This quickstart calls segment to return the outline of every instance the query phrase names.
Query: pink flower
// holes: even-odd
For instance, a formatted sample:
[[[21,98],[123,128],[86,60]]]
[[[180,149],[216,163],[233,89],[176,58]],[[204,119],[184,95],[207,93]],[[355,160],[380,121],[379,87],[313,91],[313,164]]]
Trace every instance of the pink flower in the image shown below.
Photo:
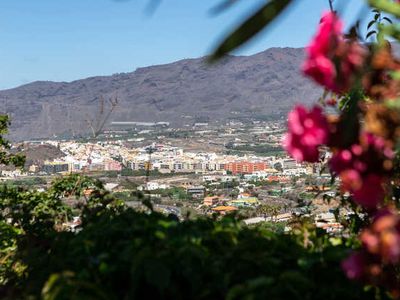
[[[317,33],[313,40],[306,51],[308,56],[304,64],[302,69],[305,75],[309,76],[314,79],[318,83],[329,89],[335,89],[336,68],[331,58],[334,50],[339,42],[341,37],[342,23],[338,18],[336,14],[332,12],[326,12],[323,16]]]
[[[353,41],[345,43],[342,50],[343,54],[341,56],[341,70],[342,76],[346,78],[350,76],[363,64],[366,53],[365,49],[358,43]]]
[[[349,279],[355,280],[359,280],[363,278],[367,261],[364,254],[360,252],[352,253],[349,257],[342,261],[341,266],[346,275]]]
[[[397,212],[389,209],[384,209],[379,212],[375,218],[372,225],[367,229],[362,232],[361,237],[364,247],[368,252],[374,255],[378,255],[386,263],[397,264],[400,260],[400,218]]]
[[[309,111],[303,106],[298,105],[288,114],[288,133],[284,136],[283,145],[286,151],[294,158],[299,161],[303,161],[314,162],[318,161],[319,155],[318,147],[328,142],[329,133],[327,120],[320,107],[315,106]]]
[[[307,57],[302,69],[303,73],[313,79],[319,84],[332,91],[338,93],[346,92],[354,81],[354,73],[363,65],[366,54],[365,48],[355,41],[346,41],[342,33],[343,23],[334,12],[328,12],[323,15],[318,31],[313,40],[307,49]]]
[[[387,178],[388,173],[386,161],[393,158],[393,153],[391,149],[386,146],[383,139],[368,133],[364,133],[360,139],[360,144],[354,144],[348,149],[344,149],[340,150],[334,154],[329,163],[331,170],[338,175],[339,175],[342,181],[342,190],[353,193],[353,198],[356,203],[370,209],[374,208],[380,203],[384,196],[383,184]]]
[[[303,72],[308,76],[312,78],[319,84],[329,89],[336,89],[335,86],[336,70],[332,62],[325,56],[320,55],[307,60],[303,66]]]
[[[355,252],[342,262],[342,267],[348,278],[352,279],[361,280],[368,284],[381,285],[395,292],[399,291],[398,273],[396,269],[400,261],[400,217],[396,208],[383,208],[376,213],[370,226],[362,231],[360,238],[363,248],[359,252]]]
[[[346,191],[352,191],[359,190],[362,186],[363,183],[361,178],[360,173],[355,170],[351,169],[349,169],[342,172],[341,173],[342,189]]]
[[[342,34],[342,29],[343,25],[341,21],[335,13],[330,11],[324,13],[321,19],[320,25],[317,33],[307,50],[308,55],[311,57],[325,56],[329,56],[333,49],[337,44],[341,38]]]
[[[372,174],[362,180],[362,185],[357,189],[353,190],[353,198],[356,203],[362,206],[370,209],[374,208],[381,202],[384,197],[384,190],[382,186],[383,182],[382,177]]]

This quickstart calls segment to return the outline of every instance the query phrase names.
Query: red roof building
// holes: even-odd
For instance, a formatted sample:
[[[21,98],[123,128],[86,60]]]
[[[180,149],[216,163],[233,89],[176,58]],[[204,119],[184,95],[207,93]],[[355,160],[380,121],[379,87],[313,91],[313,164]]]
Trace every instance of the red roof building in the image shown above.
[[[224,165],[224,169],[227,171],[231,171],[233,175],[240,174],[251,174],[257,171],[261,171],[266,169],[268,165],[264,162],[250,162],[242,161],[240,162],[231,162]]]

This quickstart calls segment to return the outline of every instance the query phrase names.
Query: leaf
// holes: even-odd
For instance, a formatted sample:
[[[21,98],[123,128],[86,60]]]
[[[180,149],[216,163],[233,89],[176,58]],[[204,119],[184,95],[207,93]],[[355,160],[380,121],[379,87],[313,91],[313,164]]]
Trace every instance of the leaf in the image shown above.
[[[367,28],[367,30],[370,29],[371,26],[377,22],[374,20],[373,20],[369,22]]]
[[[389,75],[395,80],[400,81],[400,71],[391,71],[393,72],[389,72]]]
[[[284,9],[293,1],[291,0],[271,0],[260,9],[253,15],[243,23],[235,30],[221,43],[210,57],[210,61],[215,61],[219,59],[228,53],[242,45],[252,38],[263,29],[269,25],[275,18],[279,16]]]
[[[374,29],[373,31],[368,32],[366,36],[366,40],[367,39],[374,34],[378,34],[377,33]]]
[[[383,20],[385,20],[391,24],[393,24],[393,22],[390,18],[386,17],[383,17]]]
[[[210,11],[211,14],[214,15],[219,14],[228,9],[238,2],[240,0],[226,0],[213,7]]]
[[[350,39],[361,39],[360,35],[359,34],[360,21],[358,19],[349,29],[347,34],[345,34],[345,38]]]
[[[400,5],[396,3],[394,3],[390,0],[368,0],[369,5],[376,8],[376,9],[392,14],[397,17],[400,17]]]
[[[397,24],[392,24],[394,25],[390,25],[380,26],[380,34],[382,34],[384,36],[390,36],[394,38],[399,41],[400,39],[400,26]]]

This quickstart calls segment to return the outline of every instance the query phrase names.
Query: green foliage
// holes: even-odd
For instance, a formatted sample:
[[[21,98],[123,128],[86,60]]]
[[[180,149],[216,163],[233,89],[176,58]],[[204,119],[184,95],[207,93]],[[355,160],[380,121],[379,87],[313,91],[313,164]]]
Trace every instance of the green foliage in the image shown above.
[[[371,10],[374,14],[374,15],[373,19],[369,22],[367,26],[367,30],[366,39],[374,35],[378,36],[378,32],[380,28],[386,24],[391,24],[393,23],[391,19],[383,15],[381,11],[376,9]]]
[[[276,206],[277,205],[272,205],[264,204],[266,205],[261,205],[258,207],[257,208],[257,212],[259,215],[266,216],[270,216],[274,217],[279,213],[280,207]]]
[[[218,184],[208,185],[209,189],[213,189],[217,191],[220,190],[226,190],[233,189],[239,186],[239,181],[235,180],[232,181],[220,182],[216,183]]]
[[[121,176],[134,176],[134,170],[127,168],[125,168],[121,170]]]
[[[14,277],[15,273],[14,269],[17,269],[13,265],[14,262],[12,258],[12,254],[16,251],[17,247],[17,237],[21,234],[22,230],[15,227],[3,221],[5,220],[0,220],[0,297],[1,295],[1,287],[5,285],[10,277]]]
[[[9,180],[4,183],[7,185],[11,185],[25,187],[33,187],[39,185],[45,185],[47,184],[47,180],[45,178],[41,177],[34,177],[32,178],[27,178],[15,180]]]
[[[120,174],[120,172],[118,171],[107,171],[101,174],[105,176],[103,177],[112,178],[117,178]]]
[[[400,7],[397,3],[390,0],[368,0],[368,3],[373,7],[374,7],[379,10],[387,13],[392,14],[397,17],[400,17]]]
[[[276,223],[278,222],[263,222],[263,223],[255,225],[252,226],[258,227],[263,230],[274,232],[278,234],[284,234],[285,230],[286,224],[282,222]]]
[[[311,199],[315,198],[315,194],[304,192],[303,192],[298,195],[299,199],[306,200],[313,200]]]
[[[10,123],[9,118],[7,115],[0,115],[0,164],[5,165],[12,165],[16,167],[23,167],[25,162],[25,157],[19,154],[13,154],[8,151],[11,147],[9,141],[3,137],[4,135],[8,133],[8,127]]]
[[[117,198],[125,202],[128,201],[133,201],[137,200],[137,197],[135,193],[133,192],[123,191],[125,192],[115,192],[113,195]]]
[[[238,151],[249,151],[254,152],[258,154],[263,153],[270,153],[281,152],[283,151],[281,146],[277,146],[266,144],[248,145],[250,144],[243,145],[239,145],[235,146],[231,144],[228,143],[226,146],[227,149],[230,149]]]
[[[46,239],[46,243],[27,244],[21,243],[16,255],[20,263],[27,266],[23,277],[12,278],[2,287],[8,298],[79,299],[214,299],[305,299],[372,298],[361,287],[346,280],[337,263],[347,252],[341,243],[332,244],[327,240],[314,244],[324,246],[306,249],[291,236],[274,233],[267,227],[245,228],[233,219],[227,218],[217,221],[206,219],[180,222],[174,219],[155,213],[148,215],[128,209],[120,212],[105,210],[85,223],[80,233],[55,232]],[[21,235],[21,240],[27,239]]]
[[[349,147],[358,138],[360,130],[359,116],[360,112],[360,108],[358,103],[366,99],[361,88],[355,87],[346,95],[342,98],[339,104],[339,108],[342,112],[341,118],[339,124],[337,125],[339,133],[340,131],[342,135],[333,137],[334,141],[335,142],[342,147]]]
[[[96,179],[90,177],[84,176],[77,174],[73,174],[65,177],[61,177],[57,179],[52,183],[51,192],[56,193],[54,194],[58,197],[68,196],[72,196],[81,197],[84,193],[87,189],[95,190],[103,190],[103,186],[102,182]]]
[[[378,36],[379,46],[384,46],[386,42],[385,36],[393,38],[397,40],[400,40],[400,25],[398,24],[392,24],[390,25],[380,25],[379,28],[380,32],[379,30]]]
[[[225,39],[217,48],[212,55],[210,59],[212,61],[219,59],[228,53],[232,51],[248,41],[266,27],[279,16],[292,1],[293,0],[269,0],[266,4],[261,7],[256,13],[246,20]]]
[[[42,243],[46,244],[50,234],[54,232],[54,228],[59,227],[71,216],[71,210],[63,204],[60,198],[54,197],[54,193],[45,193],[30,191],[15,187],[3,186],[0,189],[0,275],[0,298],[2,285],[8,284],[11,281],[17,281],[24,276],[25,270],[29,267],[22,263],[18,258],[19,250],[29,245],[41,244]],[[28,253],[35,259],[37,253],[33,251]],[[44,252],[40,255],[46,255]]]
[[[181,200],[188,200],[192,197],[191,196],[187,194],[186,190],[184,188],[174,187],[170,187],[172,188],[164,189],[160,189],[152,191],[152,194],[158,194],[162,196],[163,197],[168,197],[172,199]]]
[[[61,198],[56,196],[52,191],[48,192],[39,192],[26,190],[19,188],[6,186],[2,186],[0,189],[0,212],[1,210],[0,220],[14,226],[15,228],[20,229],[27,233],[36,233],[60,224],[67,219],[70,214],[70,210],[62,203]]]
[[[126,180],[121,180],[119,184],[120,187],[128,190],[136,190],[138,186],[138,183],[132,181],[128,179],[124,179]]]

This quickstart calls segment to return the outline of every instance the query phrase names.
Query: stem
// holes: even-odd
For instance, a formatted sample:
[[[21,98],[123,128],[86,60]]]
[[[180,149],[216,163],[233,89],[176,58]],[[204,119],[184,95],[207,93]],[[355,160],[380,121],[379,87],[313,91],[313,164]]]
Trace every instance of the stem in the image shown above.
[[[333,1],[335,0],[328,0],[329,2],[329,6],[331,11],[333,12],[334,11],[333,6]]]

